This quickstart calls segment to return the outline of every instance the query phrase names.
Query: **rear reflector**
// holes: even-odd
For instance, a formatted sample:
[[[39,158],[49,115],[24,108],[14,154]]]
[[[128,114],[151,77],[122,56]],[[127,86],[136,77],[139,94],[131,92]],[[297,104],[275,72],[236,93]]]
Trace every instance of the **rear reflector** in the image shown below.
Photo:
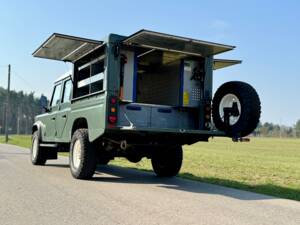
[[[109,121],[112,125],[113,124],[117,122],[117,117],[113,115],[109,116]]]
[[[117,99],[115,97],[111,97],[111,104],[116,104],[117,103]]]

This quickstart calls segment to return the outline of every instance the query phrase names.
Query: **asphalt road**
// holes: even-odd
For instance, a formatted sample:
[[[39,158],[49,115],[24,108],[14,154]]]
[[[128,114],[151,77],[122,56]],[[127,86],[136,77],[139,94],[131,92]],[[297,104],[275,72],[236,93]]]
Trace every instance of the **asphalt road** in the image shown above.
[[[178,178],[156,178],[154,174],[110,166],[99,167],[93,179],[88,181],[76,180],[71,177],[68,165],[68,158],[62,157],[57,160],[49,161],[46,166],[32,166],[29,160],[29,151],[18,147],[0,144],[0,225],[13,224],[78,224],[82,225],[101,224],[138,224],[178,224],[183,225],[192,224],[221,225],[248,224],[262,225],[266,224],[275,225],[279,224],[286,225],[300,224],[300,202],[292,201],[198,182],[189,181]]]

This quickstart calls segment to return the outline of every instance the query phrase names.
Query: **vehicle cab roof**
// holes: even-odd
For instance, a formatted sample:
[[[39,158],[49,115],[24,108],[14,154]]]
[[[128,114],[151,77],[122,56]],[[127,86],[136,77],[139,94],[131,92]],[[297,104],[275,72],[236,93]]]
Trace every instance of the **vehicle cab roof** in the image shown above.
[[[54,82],[55,83],[57,83],[61,81],[66,79],[67,78],[72,76],[72,70],[70,70],[68,71],[57,78]]]

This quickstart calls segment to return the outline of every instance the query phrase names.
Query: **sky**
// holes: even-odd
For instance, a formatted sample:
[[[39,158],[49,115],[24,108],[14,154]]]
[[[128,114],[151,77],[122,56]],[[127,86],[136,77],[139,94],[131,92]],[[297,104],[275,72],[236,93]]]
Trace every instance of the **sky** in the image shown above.
[[[30,0],[24,1],[9,0],[9,1],[0,0],[0,86],[7,87],[7,65],[12,64],[11,89],[20,90],[27,92],[34,91],[37,97],[42,93],[49,96],[55,79],[70,69],[70,65],[63,62],[36,58],[32,57],[32,52],[54,32],[89,38],[99,40],[110,33],[129,35],[141,29],[147,29],[166,33],[237,46],[235,50],[215,56],[216,58],[239,59],[243,60],[242,64],[220,70],[214,72],[214,91],[226,81],[237,80],[247,82],[254,86],[260,97],[262,104],[262,122],[270,122],[287,125],[293,125],[300,117],[300,74],[299,70],[300,36],[300,1],[231,1],[165,0],[138,1],[133,0],[123,1],[102,1],[98,0],[72,1],[65,0],[37,1]]]

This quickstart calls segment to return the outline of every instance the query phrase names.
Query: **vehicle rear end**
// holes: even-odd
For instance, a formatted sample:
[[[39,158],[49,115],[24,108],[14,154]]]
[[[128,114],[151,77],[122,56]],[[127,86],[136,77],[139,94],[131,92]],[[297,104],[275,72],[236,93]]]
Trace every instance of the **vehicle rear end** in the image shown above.
[[[233,46],[219,44],[144,30],[127,37],[112,34],[104,41],[99,41],[58,34],[54,34],[33,54],[39,57],[71,62],[75,65],[72,78],[73,88],[69,124],[66,129],[71,136],[66,136],[65,142],[70,148],[70,166],[73,177],[80,179],[88,179],[92,177],[98,164],[107,164],[116,157],[125,157],[131,162],[137,163],[144,157],[150,158],[154,172],[159,176],[169,177],[177,175],[182,165],[183,154],[182,145],[194,143],[198,141],[207,141],[210,136],[228,136],[237,140],[253,132],[259,121],[260,115],[260,100],[254,88],[248,84],[236,81],[223,84],[216,92],[212,99],[212,71],[242,62],[237,60],[221,60],[214,59],[214,55],[234,49]],[[31,152],[36,152],[36,157],[42,150],[38,142],[39,138],[37,135]],[[35,164],[43,164],[47,161],[42,156]],[[214,127],[212,123],[211,114],[213,119]]]
[[[210,55],[206,56],[195,49],[188,51],[182,51],[150,46],[144,44],[131,44],[139,39],[124,39],[120,48],[117,65],[119,69],[114,72],[111,76],[115,76],[118,83],[114,86],[116,89],[108,95],[107,124],[108,129],[113,138],[120,138],[135,142],[168,142],[183,144],[192,143],[201,140],[206,141],[210,136],[217,135],[224,135],[224,133],[212,129],[211,116],[212,84],[213,57]]]

